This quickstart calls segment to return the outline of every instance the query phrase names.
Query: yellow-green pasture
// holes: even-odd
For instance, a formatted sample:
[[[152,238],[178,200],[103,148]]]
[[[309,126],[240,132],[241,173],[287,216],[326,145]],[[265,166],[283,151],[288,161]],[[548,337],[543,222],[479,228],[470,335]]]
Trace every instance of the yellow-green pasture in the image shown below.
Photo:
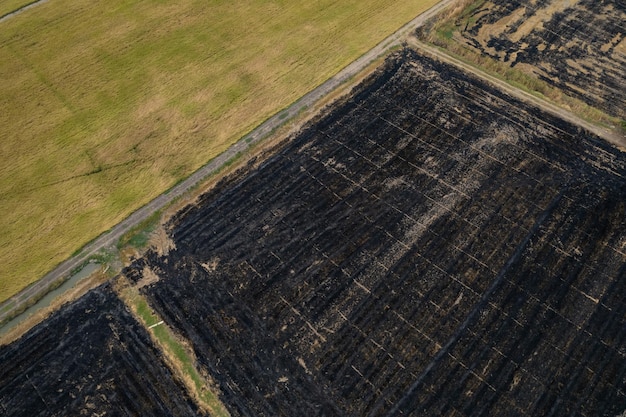
[[[4,16],[21,8],[34,2],[36,0],[0,0],[0,17]]]
[[[70,256],[73,252],[200,167],[258,124],[309,91],[437,1],[433,0],[315,0],[304,2],[277,0],[177,0],[50,0],[0,23],[0,258],[0,301],[5,300]]]

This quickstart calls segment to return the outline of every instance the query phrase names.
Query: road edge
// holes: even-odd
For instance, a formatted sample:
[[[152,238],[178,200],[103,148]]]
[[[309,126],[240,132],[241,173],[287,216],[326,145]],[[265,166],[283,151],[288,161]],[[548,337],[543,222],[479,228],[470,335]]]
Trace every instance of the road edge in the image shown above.
[[[73,271],[81,267],[99,252],[114,245],[119,239],[157,211],[162,209],[181,197],[218,171],[236,156],[270,136],[276,129],[292,120],[304,110],[319,102],[366,68],[371,62],[400,45],[415,30],[456,1],[457,0],[442,0],[423,12],[401,27],[326,81],[297,100],[285,109],[280,110],[237,141],[221,154],[211,160],[184,180],[138,209],[121,222],[80,249],[78,254],[67,259],[41,278],[0,304],[0,328],[5,326],[13,319],[19,316],[23,311],[72,275]]]

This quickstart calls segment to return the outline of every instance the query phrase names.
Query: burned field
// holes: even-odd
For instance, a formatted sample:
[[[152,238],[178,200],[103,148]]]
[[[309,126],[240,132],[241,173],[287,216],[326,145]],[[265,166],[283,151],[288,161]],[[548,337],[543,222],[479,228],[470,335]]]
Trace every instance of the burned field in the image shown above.
[[[169,231],[176,248],[164,257],[152,252],[124,271],[131,280],[139,281],[147,267],[161,279],[141,289],[159,315],[191,343],[200,364],[220,387],[224,401],[233,416],[560,415],[616,415],[626,410],[626,192],[624,155],[584,131],[518,101],[453,68],[405,50],[390,58],[384,68],[354,91],[350,97],[300,133],[258,167],[222,183],[172,220]]]
[[[520,1],[489,0],[471,12],[460,32],[463,42],[478,51],[530,73],[567,93],[609,114],[626,120],[626,4],[621,0],[598,1],[592,0],[565,1],[559,0],[534,0]]]
[[[124,305],[107,285],[93,290],[32,330],[15,343],[0,348],[0,415],[13,416],[47,416],[78,415],[103,416],[140,415],[181,416],[200,415],[196,406],[169,372],[157,350],[153,346],[147,333],[131,316]]]

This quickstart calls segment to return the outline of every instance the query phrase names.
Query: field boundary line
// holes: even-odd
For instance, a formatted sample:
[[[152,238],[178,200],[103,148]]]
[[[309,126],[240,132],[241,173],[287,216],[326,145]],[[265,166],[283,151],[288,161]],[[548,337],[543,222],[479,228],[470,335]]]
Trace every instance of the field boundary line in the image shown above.
[[[362,71],[373,61],[403,43],[413,31],[457,0],[442,0],[401,27],[326,81],[297,100],[287,108],[278,111],[271,117],[259,125],[232,145],[224,152],[211,160],[186,179],[137,210],[121,222],[82,248],[78,254],[64,261],[40,279],[0,304],[0,328],[10,320],[19,315],[17,313],[35,299],[48,293],[57,282],[68,279],[72,272],[87,262],[100,251],[115,244],[121,237],[153,214],[187,193],[211,175],[217,172],[231,160],[254,145],[272,134],[274,130],[292,120],[302,111],[313,106]],[[32,7],[47,0],[41,0],[25,7]]]
[[[490,74],[481,68],[472,64],[469,64],[449,54],[446,50],[435,47],[421,41],[414,37],[408,38],[408,45],[420,52],[461,69],[461,70],[478,78],[494,86],[501,91],[545,111],[594,134],[623,151],[626,151],[626,138],[606,128],[601,127],[588,122],[574,113],[548,101],[520,89],[512,85],[506,81],[498,78]]]
[[[37,6],[41,4],[50,1],[48,0],[35,0],[18,8],[1,16],[0,17],[0,23],[1,23],[25,11],[29,9]]]

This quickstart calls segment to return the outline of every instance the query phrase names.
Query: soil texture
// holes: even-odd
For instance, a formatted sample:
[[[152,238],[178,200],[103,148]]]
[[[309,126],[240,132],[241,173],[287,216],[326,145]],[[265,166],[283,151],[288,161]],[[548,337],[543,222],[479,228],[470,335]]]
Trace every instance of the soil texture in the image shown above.
[[[160,354],[153,345],[148,334],[132,317],[125,306],[107,285],[95,289],[58,312],[11,345],[0,347],[0,415],[33,417],[40,416],[184,416],[202,415],[169,371]]]
[[[174,218],[168,226],[175,248],[163,257],[151,251],[124,272],[137,283],[146,269],[160,277],[142,289],[159,315],[191,343],[200,365],[218,384],[232,416],[413,416],[436,415],[579,416],[617,415],[626,409],[626,192],[624,155],[592,134],[519,101],[454,68],[405,49],[391,57],[380,71],[260,164],[229,179]]]
[[[626,4],[621,0],[598,1],[594,0],[528,0],[522,1],[490,0],[471,12],[464,27],[460,28],[465,43],[475,49],[498,60],[509,63],[537,76],[567,93],[612,115],[626,120]]]

